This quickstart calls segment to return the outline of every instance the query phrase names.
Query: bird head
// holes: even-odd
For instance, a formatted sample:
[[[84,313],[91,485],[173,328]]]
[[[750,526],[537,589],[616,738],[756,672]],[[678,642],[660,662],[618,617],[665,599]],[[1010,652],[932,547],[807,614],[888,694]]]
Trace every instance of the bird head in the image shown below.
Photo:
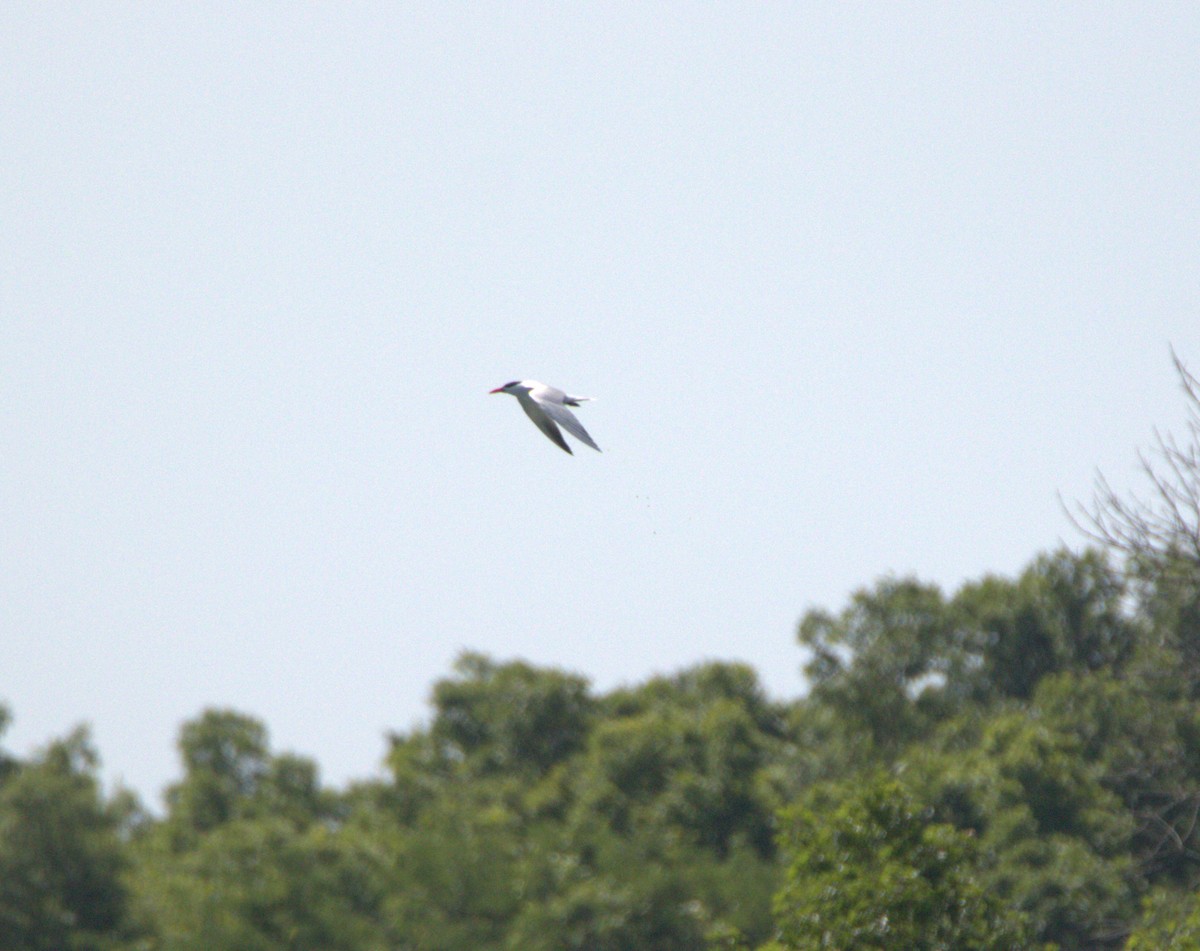
[[[512,381],[501,386],[489,391],[490,394],[503,393],[508,393],[512,396],[522,392],[528,392],[529,388],[523,381]]]

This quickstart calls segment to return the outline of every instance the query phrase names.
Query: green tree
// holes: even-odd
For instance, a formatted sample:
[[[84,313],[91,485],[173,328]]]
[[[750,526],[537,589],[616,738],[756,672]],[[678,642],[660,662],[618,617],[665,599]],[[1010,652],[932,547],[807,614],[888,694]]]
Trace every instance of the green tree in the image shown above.
[[[809,610],[799,625],[799,641],[812,655],[805,667],[813,700],[833,710],[849,731],[870,739],[872,750],[890,756],[928,729],[929,719],[919,699],[929,687],[935,690],[944,682],[949,655],[947,648],[953,630],[940,589],[909,579],[885,579],[870,590],[860,590],[852,596],[850,605],[836,616],[822,610]]]
[[[754,669],[747,664],[711,661],[699,664],[670,675],[652,677],[644,683],[633,687],[621,688],[602,698],[599,704],[607,719],[633,716],[654,709],[667,709],[700,713],[718,701],[727,701],[741,709],[753,722],[757,731],[764,737],[781,737],[785,730],[785,710],[768,699]]]
[[[1104,766],[1087,758],[1086,747],[1068,719],[1061,720],[1048,709],[1013,708],[966,724],[950,724],[928,747],[913,750],[898,764],[907,782],[938,819],[971,832],[981,851],[976,878],[989,892],[1026,917],[1035,939],[1066,949],[1093,949],[1111,946],[1135,911],[1139,877],[1128,853],[1135,824],[1117,796],[1106,786]]]
[[[97,757],[86,729],[81,728],[49,746],[27,763],[6,758],[0,773],[0,947],[8,951],[106,951],[117,948],[126,930],[127,897],[122,878],[126,863],[119,835],[119,812],[102,801],[96,776]]]
[[[773,853],[774,792],[765,772],[770,749],[778,743],[781,717],[769,711],[758,690],[733,671],[721,671],[720,665],[709,665],[691,675],[680,675],[670,683],[658,679],[634,694],[625,693],[605,703],[617,714],[597,725],[578,766],[575,814],[582,819],[601,818],[619,835],[639,835],[644,827],[665,825],[682,834],[685,842],[709,850],[721,860],[738,844],[747,845],[765,857]]]
[[[400,824],[385,816],[370,813],[353,817],[346,831],[375,850],[381,859],[382,909],[390,946],[428,951],[454,951],[463,947],[486,951],[502,947],[505,934],[520,905],[526,865],[540,861],[542,851],[535,830],[496,796],[488,783],[465,781],[448,787],[426,805],[410,823]]]
[[[1037,558],[1014,583],[994,577],[963,586],[950,606],[967,660],[959,665],[962,693],[985,701],[1007,697],[1030,698],[1042,678],[1061,672],[1118,669],[1128,661],[1137,642],[1137,628],[1124,609],[1126,590],[1123,578],[1102,553],[1093,550],[1077,554],[1064,549]]]
[[[464,653],[455,663],[456,678],[440,681],[434,688],[435,717],[430,734],[451,757],[463,759],[472,769],[482,772],[508,771],[542,773],[581,748],[591,724],[593,706],[585,679],[556,671],[538,670],[520,661],[499,664],[480,654]]]
[[[243,814],[247,803],[256,796],[269,770],[266,726],[254,719],[229,710],[207,710],[196,720],[183,725],[178,744],[184,767],[184,780],[168,789],[166,800],[173,821],[197,833],[207,832]]]
[[[143,853],[136,880],[136,909],[147,936],[146,946],[154,951],[336,951],[368,951],[385,948],[378,869],[370,852],[350,846],[344,837],[318,824],[302,831],[285,819],[261,817],[229,821],[205,834],[187,853]]]
[[[1163,888],[1149,894],[1143,902],[1143,917],[1130,934],[1124,951],[1193,951],[1200,946],[1200,893],[1193,891],[1182,892],[1177,889]]]
[[[368,850],[347,848],[339,827],[345,809],[337,797],[320,788],[315,764],[300,756],[271,753],[266,728],[256,719],[230,710],[209,710],[181,727],[179,745],[185,775],[167,790],[168,815],[139,829],[130,846],[135,866],[129,878],[136,920],[151,951],[186,951],[190,949],[365,948],[382,933],[378,925],[379,898]]]
[[[774,900],[781,949],[881,949],[1007,951],[1030,948],[1025,922],[984,889],[977,876],[978,848],[970,834],[933,820],[898,782],[878,776],[849,787],[819,787],[783,813],[784,850],[791,856],[786,881]]]
[[[0,783],[7,779],[20,765],[18,760],[0,747]],[[12,716],[10,709],[4,702],[0,701],[0,737],[3,737],[11,722]]]
[[[1085,676],[1065,675],[1044,681],[1035,695],[1035,708],[1041,720],[1080,742],[1078,753],[1103,787],[1120,799],[1120,808],[1132,823],[1132,833],[1121,844],[1146,879],[1179,885],[1193,880],[1197,873],[1195,857],[1200,851],[1200,830],[1195,819],[1200,808],[1200,709],[1156,674],[1146,678],[1138,674],[1118,677],[1106,672]]]
[[[1126,590],[1120,575],[1100,552],[1073,553],[1062,550],[1039,558],[1014,581],[992,577],[964,586],[948,602],[936,587],[910,580],[887,579],[854,594],[848,607],[836,615],[820,610],[809,611],[800,624],[799,641],[812,653],[805,670],[812,685],[810,701],[834,715],[823,718],[809,709],[801,718],[807,728],[822,728],[830,738],[839,732],[844,748],[856,756],[843,758],[851,768],[892,759],[915,741],[927,738],[939,724],[971,707],[1031,697],[1041,679],[1058,672],[1120,669],[1132,656],[1139,629],[1123,608]]]
[[[601,874],[582,877],[544,903],[528,905],[517,919],[508,939],[507,948],[511,951],[695,951],[704,947],[707,928],[698,903],[690,900],[678,879],[662,871],[628,868],[619,875]]]
[[[176,847],[185,848],[199,837],[237,819],[265,816],[285,817],[299,825],[330,817],[335,805],[334,797],[320,790],[316,766],[310,760],[290,754],[275,755],[270,752],[266,727],[253,717],[228,710],[206,710],[198,719],[183,724],[178,744],[184,767],[184,778],[167,790],[168,817],[164,829],[172,838]]]

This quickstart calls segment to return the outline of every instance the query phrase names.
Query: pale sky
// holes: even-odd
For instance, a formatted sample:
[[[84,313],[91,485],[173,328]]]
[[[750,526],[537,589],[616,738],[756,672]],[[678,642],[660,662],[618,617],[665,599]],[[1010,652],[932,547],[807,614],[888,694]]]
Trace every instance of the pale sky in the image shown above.
[[[1080,544],[1057,500],[1087,498],[1098,467],[1118,486],[1136,486],[1135,451],[1184,419],[1167,347],[1200,370],[1200,9],[1193,3],[954,3],[396,4],[3,3],[0,15],[0,695],[16,717],[2,744],[21,757],[81,722],[91,723],[107,781],[135,787],[152,807],[180,771],[173,743],[181,724],[210,706],[234,707],[267,723],[274,748],[314,756],[331,785],[378,774],[386,734],[427,720],[429,690],[463,649],[578,671],[602,691],[715,658],[750,662],[776,698],[803,693],[795,624],[808,607],[842,608],[849,593],[891,572],[954,587],[989,572],[1011,575],[1060,542]],[[561,453],[493,386],[527,377],[598,398],[578,413],[604,452]]]

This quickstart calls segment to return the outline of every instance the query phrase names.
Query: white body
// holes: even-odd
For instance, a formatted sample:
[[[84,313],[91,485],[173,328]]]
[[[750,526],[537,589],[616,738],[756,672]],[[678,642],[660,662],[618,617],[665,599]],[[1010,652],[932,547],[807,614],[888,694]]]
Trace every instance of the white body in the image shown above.
[[[490,393],[507,393],[516,397],[525,413],[543,433],[564,451],[573,453],[560,431],[559,425],[577,439],[597,451],[601,450],[568,407],[578,406],[580,402],[589,401],[590,397],[571,396],[561,390],[536,381],[524,380],[511,382],[495,389]]]

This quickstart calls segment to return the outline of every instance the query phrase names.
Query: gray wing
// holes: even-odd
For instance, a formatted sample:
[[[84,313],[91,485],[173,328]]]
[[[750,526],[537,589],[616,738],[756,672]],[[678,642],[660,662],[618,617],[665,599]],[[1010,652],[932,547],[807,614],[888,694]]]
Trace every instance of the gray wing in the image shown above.
[[[572,412],[565,406],[555,403],[539,403],[539,408],[543,410],[552,421],[560,425],[576,438],[597,451],[601,451],[599,446],[593,440]]]
[[[553,420],[544,411],[545,407],[525,398],[517,400],[526,414],[547,437],[566,452],[574,454]]]

